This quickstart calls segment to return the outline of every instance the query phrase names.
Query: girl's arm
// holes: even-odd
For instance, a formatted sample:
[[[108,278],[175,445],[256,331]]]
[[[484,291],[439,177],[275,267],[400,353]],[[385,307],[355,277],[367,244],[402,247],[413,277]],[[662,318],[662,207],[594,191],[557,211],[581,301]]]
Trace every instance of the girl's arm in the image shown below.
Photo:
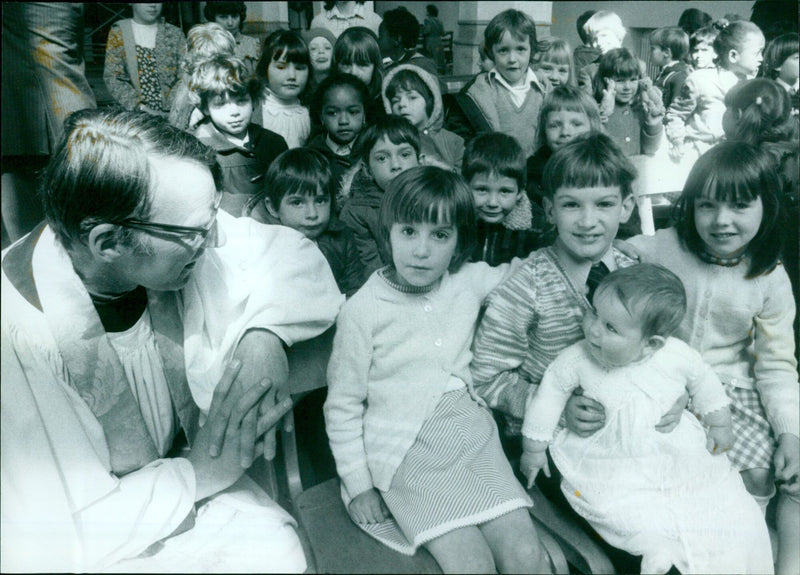
[[[116,102],[127,110],[133,110],[139,102],[139,94],[132,82],[125,64],[126,59],[122,31],[119,25],[115,24],[110,28],[106,47],[103,76],[105,85]]]
[[[354,498],[360,494],[373,488],[371,475],[368,467],[363,435],[363,425],[366,406],[368,376],[371,359],[372,344],[365,298],[348,301],[339,315],[332,353],[327,371],[328,393],[324,406],[325,424],[338,473],[349,497]]]
[[[800,388],[795,357],[793,323],[796,309],[789,279],[783,267],[779,266],[771,273],[758,279],[763,283],[764,302],[761,311],[754,319],[754,373],[757,390],[776,438],[785,433],[800,435]]]

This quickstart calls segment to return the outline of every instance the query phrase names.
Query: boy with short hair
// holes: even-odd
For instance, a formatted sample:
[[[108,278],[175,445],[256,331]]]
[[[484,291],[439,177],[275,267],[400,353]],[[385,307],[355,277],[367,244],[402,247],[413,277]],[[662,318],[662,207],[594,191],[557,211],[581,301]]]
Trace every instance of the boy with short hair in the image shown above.
[[[498,133],[478,135],[467,144],[464,157],[463,175],[472,190],[477,216],[477,242],[470,261],[486,261],[491,267],[510,262],[514,257],[525,258],[533,251],[542,246],[540,229],[534,229],[532,222],[532,205],[525,192],[527,171],[526,157],[518,143],[510,136]],[[544,219],[542,214],[537,214],[536,222],[542,225]],[[540,213],[542,208],[535,206]]]
[[[576,29],[582,44],[576,47],[573,54],[574,70],[579,71],[584,67],[597,61],[601,54],[600,50],[596,47],[592,46],[591,37],[584,28],[586,23],[598,10],[587,10],[580,15],[576,21]]]
[[[537,53],[537,38],[535,25],[529,16],[517,10],[509,9],[497,15],[491,20],[484,33],[485,50],[494,63],[494,69],[478,76],[455,96],[456,106],[452,109],[448,119],[448,128],[468,140],[477,133],[496,131],[513,136],[520,144],[526,157],[532,155],[538,147],[538,132],[539,114],[545,94],[550,90],[549,80],[539,77],[530,67],[531,57]]]
[[[636,176],[635,169],[615,143],[605,134],[593,133],[567,145],[553,154],[543,174],[544,206],[548,221],[556,227],[557,237],[554,245],[533,252],[518,270],[489,297],[487,310],[476,332],[471,369],[475,388],[492,409],[499,410],[505,417],[505,436],[519,439],[527,399],[537,390],[545,370],[559,352],[583,337],[582,324],[584,314],[591,309],[592,290],[609,270],[636,263],[611,245],[620,225],[627,221],[634,207],[631,185]]]
[[[259,182],[273,160],[289,147],[283,137],[251,122],[254,103],[257,99],[260,89],[258,81],[248,76],[243,62],[238,58],[220,55],[201,62],[195,68],[190,81],[190,89],[199,100],[198,108],[206,117],[194,130],[195,137],[216,151],[217,158],[222,170],[224,195],[220,207],[236,217],[240,216],[249,197],[258,193],[260,189]]]
[[[414,65],[398,65],[387,73],[383,81],[382,97],[387,114],[399,115],[408,119],[420,132],[420,151],[425,163],[432,158],[460,171],[464,152],[464,141],[462,137],[443,128],[444,118],[444,110],[438,80],[425,70]]]
[[[673,99],[678,95],[691,69],[685,61],[689,50],[689,38],[686,32],[678,26],[658,28],[651,35],[650,41],[651,51],[651,62],[655,65],[662,67],[653,85],[661,90],[664,107],[668,108]]]
[[[690,40],[690,58],[692,67],[696,70],[715,67],[716,52],[713,47],[714,42],[718,34],[718,29],[713,25],[708,25],[698,30],[691,35]]]
[[[336,182],[329,162],[321,152],[305,147],[288,150],[276,158],[265,174],[261,194],[251,198],[244,211],[245,215],[263,223],[283,225],[295,229],[317,244],[330,266],[340,291],[350,297],[367,279],[357,253],[351,232],[338,221],[335,215]]]

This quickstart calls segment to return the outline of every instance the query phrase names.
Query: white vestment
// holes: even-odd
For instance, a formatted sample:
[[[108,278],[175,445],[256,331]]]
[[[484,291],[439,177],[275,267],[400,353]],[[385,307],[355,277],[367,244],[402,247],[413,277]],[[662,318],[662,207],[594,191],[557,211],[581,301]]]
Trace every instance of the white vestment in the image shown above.
[[[88,396],[76,387],[76,378],[61,350],[71,348],[70,357],[91,339],[99,322],[88,295],[51,230],[45,226],[32,252],[31,271],[42,308],[27,300],[2,270],[2,380],[0,468],[0,571],[95,571],[228,572],[303,571],[307,566],[290,516],[245,477],[195,510],[195,474],[187,458],[163,458],[171,437],[182,425],[180,405],[170,409],[163,375],[173,373],[176,366],[166,366],[150,324],[159,295],[148,291],[148,310],[131,330],[110,337],[117,368],[113,373],[131,389],[156,455],[144,465],[125,473],[113,473],[113,455],[102,420],[102,406],[114,404],[114,398]],[[184,366],[191,394],[200,410],[208,410],[213,389],[244,331],[258,327],[272,331],[288,345],[316,336],[332,324],[344,299],[324,258],[314,244],[289,228],[265,225],[219,213],[219,224],[228,241],[223,247],[207,250],[198,262],[187,286],[177,294],[177,317],[182,318]],[[109,375],[108,349],[101,349],[94,374]]]

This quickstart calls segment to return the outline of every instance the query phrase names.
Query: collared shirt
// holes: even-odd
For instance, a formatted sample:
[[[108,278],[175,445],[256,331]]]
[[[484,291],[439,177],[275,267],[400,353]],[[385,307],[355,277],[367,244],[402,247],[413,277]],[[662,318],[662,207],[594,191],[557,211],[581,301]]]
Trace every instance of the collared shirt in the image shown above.
[[[494,67],[489,73],[490,77],[494,79],[501,85],[507,89],[514,105],[519,108],[523,104],[532,84],[541,85],[534,71],[530,68],[527,69],[525,80],[518,86],[511,86],[505,78]]]
[[[341,145],[333,141],[330,137],[330,135],[327,135],[325,141],[326,144],[331,151],[338,156],[349,156],[352,150],[352,143],[344,145]]]
[[[343,15],[335,4],[332,9],[328,11],[324,10],[313,18],[310,28],[325,28],[329,30],[338,38],[346,29],[358,26],[365,27],[373,31],[377,36],[379,27],[382,21],[380,16],[372,11],[367,11],[363,4],[356,4],[354,12],[350,15]]]

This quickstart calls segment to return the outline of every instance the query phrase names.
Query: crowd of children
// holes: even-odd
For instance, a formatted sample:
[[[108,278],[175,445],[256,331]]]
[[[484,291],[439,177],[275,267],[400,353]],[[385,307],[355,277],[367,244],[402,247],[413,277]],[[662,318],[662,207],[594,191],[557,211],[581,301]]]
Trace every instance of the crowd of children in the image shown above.
[[[767,573],[800,570],[800,412],[795,305],[800,293],[798,262],[798,35],[788,33],[769,42],[752,21],[715,21],[695,9],[649,36],[654,78],[623,43],[627,32],[618,14],[605,10],[586,12],[578,21],[582,45],[574,50],[561,38],[539,41],[533,19],[517,9],[504,10],[488,23],[480,50],[488,63],[445,110],[436,66],[414,52],[403,23],[411,13],[386,14],[378,32],[358,26],[341,32],[277,30],[266,37],[257,56],[240,27],[246,13],[207,3],[208,23],[190,31],[188,53],[181,33],[157,21],[158,11],[134,5],[134,17],[111,30],[105,78],[115,99],[125,107],[171,116],[172,122],[215,150],[222,171],[223,211],[294,229],[319,246],[348,301],[340,312],[328,373],[325,424],[348,512],[360,527],[395,550],[410,554],[425,546],[445,572],[548,572],[551,567],[527,511],[532,504],[513,467],[533,482],[540,469],[559,477],[566,500],[608,543],[642,559],[642,572]],[[636,198],[648,173],[663,173],[676,196],[673,227],[639,236]],[[775,561],[763,510],[777,499]]]

